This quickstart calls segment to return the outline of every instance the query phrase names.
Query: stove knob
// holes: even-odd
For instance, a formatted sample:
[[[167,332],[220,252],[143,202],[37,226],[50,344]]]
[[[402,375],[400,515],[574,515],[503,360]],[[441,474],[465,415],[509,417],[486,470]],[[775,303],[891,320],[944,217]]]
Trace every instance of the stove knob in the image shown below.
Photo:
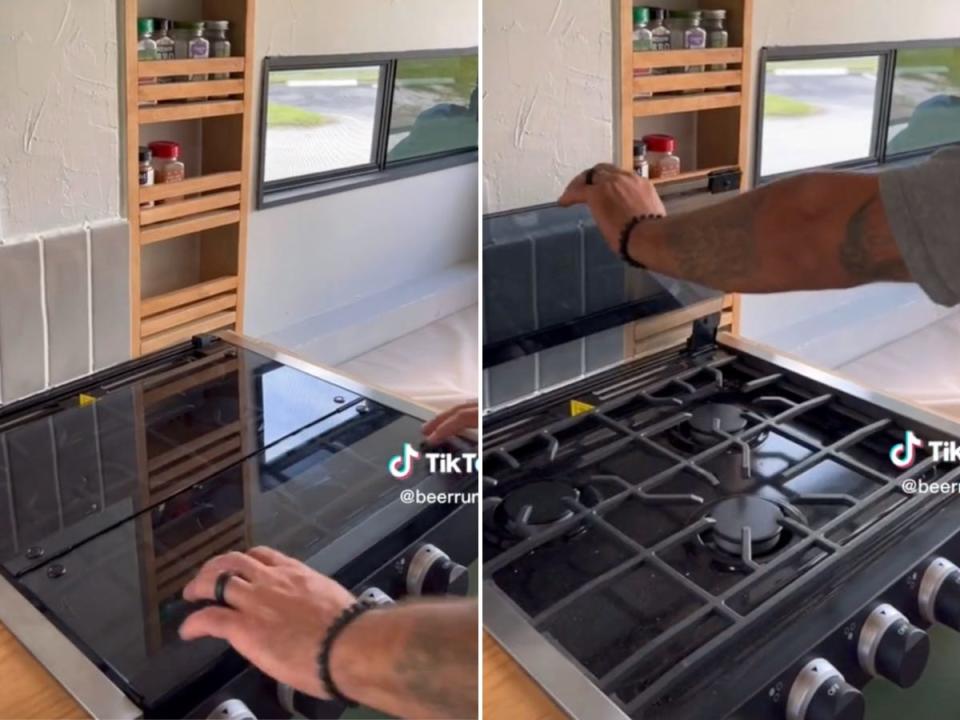
[[[854,687],[847,683],[841,673],[830,663],[822,658],[817,658],[807,663],[797,676],[792,685],[787,699],[787,720],[863,720],[865,713],[865,704],[862,694]]]
[[[257,720],[256,716],[252,713],[247,705],[240,700],[236,699],[230,699],[219,704],[212,710],[208,716],[208,720]]]
[[[928,634],[912,625],[905,616],[890,604],[881,604],[872,611],[861,628],[858,645],[858,658],[861,666],[868,674],[887,678],[902,688],[909,688],[919,679],[927,663],[930,647]]]
[[[452,561],[447,554],[432,544],[424,544],[417,547],[409,559],[406,576],[407,593],[414,596],[427,595],[466,595],[468,587],[469,577],[465,567]]]
[[[369,604],[379,606],[386,606],[395,604],[394,600],[382,590],[376,587],[369,587],[359,595],[359,599]]]
[[[921,616],[930,623],[941,623],[960,632],[960,568],[945,558],[938,557],[933,559],[927,567],[920,582],[918,597],[918,604]]]

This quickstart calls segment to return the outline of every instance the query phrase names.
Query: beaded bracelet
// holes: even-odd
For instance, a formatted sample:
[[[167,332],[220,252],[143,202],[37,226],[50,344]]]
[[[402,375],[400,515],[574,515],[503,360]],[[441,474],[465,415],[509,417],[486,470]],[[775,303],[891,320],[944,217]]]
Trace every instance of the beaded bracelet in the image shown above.
[[[662,219],[665,216],[658,214],[643,214],[645,215],[635,216],[628,222],[620,236],[620,255],[622,260],[634,267],[645,270],[648,268],[645,265],[637,261],[630,256],[628,249],[628,245],[633,231],[639,223],[646,221]]]
[[[364,613],[375,606],[361,600],[346,608],[329,627],[320,647],[317,660],[319,674],[323,688],[329,696],[350,707],[355,707],[357,703],[345,696],[336,685],[333,679],[330,664],[330,657],[334,642],[346,627]]]

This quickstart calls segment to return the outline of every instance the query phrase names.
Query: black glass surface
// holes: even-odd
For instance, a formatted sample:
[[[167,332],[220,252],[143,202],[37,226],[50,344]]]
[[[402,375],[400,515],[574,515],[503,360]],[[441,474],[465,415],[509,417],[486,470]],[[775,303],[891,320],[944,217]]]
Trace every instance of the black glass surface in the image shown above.
[[[189,685],[237,661],[224,643],[211,640],[183,643],[176,630],[192,608],[182,601],[181,589],[209,557],[230,550],[265,544],[309,563],[312,567],[335,576],[352,561],[426,509],[397,500],[402,490],[413,485],[430,492],[459,490],[472,479],[458,476],[427,476],[425,463],[416,467],[413,478],[400,482],[387,473],[387,463],[408,442],[419,442],[421,422],[370,401],[354,404],[283,441],[284,451],[265,450],[180,492],[19,579],[44,612],[86,651],[149,715],[177,705],[177,696],[189,695]],[[289,408],[277,408],[277,417],[271,417],[272,383],[261,385],[270,389],[259,405],[268,419],[262,429],[269,438],[289,427]]]
[[[358,395],[252,352],[220,342],[201,352],[190,352],[150,372],[112,381],[108,386],[94,386],[32,419],[11,425],[0,431],[0,561],[8,572],[21,573],[163,501],[191,485],[237,463],[287,436],[359,402]]]
[[[486,216],[483,224],[484,288],[484,367],[494,366],[646,317],[682,308],[721,294],[715,291],[626,265],[605,243],[587,209],[545,205]]]

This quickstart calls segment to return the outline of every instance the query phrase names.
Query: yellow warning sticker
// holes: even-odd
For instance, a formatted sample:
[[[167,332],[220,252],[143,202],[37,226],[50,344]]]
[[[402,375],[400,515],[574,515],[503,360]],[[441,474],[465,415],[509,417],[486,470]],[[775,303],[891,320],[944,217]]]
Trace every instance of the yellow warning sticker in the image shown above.
[[[572,417],[587,413],[595,409],[595,406],[589,404],[578,400],[570,400],[570,416]]]
[[[88,406],[92,404],[96,401],[96,397],[86,394],[80,394],[78,397],[79,406],[84,407]]]

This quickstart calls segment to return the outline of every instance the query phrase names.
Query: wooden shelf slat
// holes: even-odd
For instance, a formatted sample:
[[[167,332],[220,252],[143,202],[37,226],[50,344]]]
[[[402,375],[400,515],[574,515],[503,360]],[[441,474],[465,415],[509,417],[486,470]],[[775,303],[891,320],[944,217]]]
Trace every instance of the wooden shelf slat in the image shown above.
[[[707,177],[712,172],[723,170],[735,169],[736,166],[732,166],[728,165],[687,171],[681,173],[675,177],[657,178],[652,180],[653,184],[658,186],[682,183],[691,181]]]
[[[699,73],[693,73],[654,75],[635,77],[633,82],[634,92],[663,92],[699,89],[703,90],[716,88],[739,87],[742,83],[742,74],[740,70],[729,70],[725,71],[711,71]]]
[[[242,95],[244,91],[244,79],[219,79],[215,80],[148,84],[139,86],[139,98],[141,102],[181,100],[199,98],[215,98],[225,96]]]
[[[743,62],[743,48],[713,48],[698,50],[674,50],[633,52],[633,65],[637,68],[665,68],[723,64],[738,64]]]
[[[234,325],[236,318],[236,311],[226,311],[183,326],[155,335],[141,338],[142,353],[146,354],[169,347],[178,343],[189,339],[195,335],[222,330]]]
[[[231,57],[227,58],[195,59],[185,60],[138,61],[138,78],[146,78],[200,75],[204,74],[241,73],[245,71],[245,57]]]
[[[163,294],[143,299],[141,303],[141,312],[143,317],[149,317],[170,309],[190,304],[211,297],[238,289],[238,278],[234,276],[222,276],[187,287]]]
[[[142,203],[190,195],[242,185],[244,176],[238,171],[231,171],[199,176],[174,183],[160,184],[140,187],[138,200]]]
[[[152,475],[202,450],[207,449],[224,441],[233,436],[240,436],[242,429],[240,422],[236,421],[184,443],[150,459],[148,465],[148,473]]]
[[[240,210],[220,210],[192,216],[188,218],[157,224],[141,230],[141,245],[146,245],[192,234],[219,227],[235,224],[240,221]]]
[[[683,96],[658,97],[641,99],[633,102],[633,117],[642,117],[675,113],[688,112],[741,106],[742,94],[738,90],[729,92],[720,92],[700,93]]]
[[[173,220],[229,207],[238,206],[240,202],[240,190],[231,190],[189,199],[167,203],[153,207],[140,209],[140,221],[141,227],[161,222]]]
[[[141,335],[146,336],[157,334],[175,327],[216,314],[221,311],[234,309],[237,304],[237,296],[235,292],[223,295],[219,295],[212,298],[154,315],[142,321],[141,326]]]
[[[218,101],[193,102],[141,107],[138,114],[140,125],[147,124],[243,114],[245,105],[243,100],[220,100]]]

